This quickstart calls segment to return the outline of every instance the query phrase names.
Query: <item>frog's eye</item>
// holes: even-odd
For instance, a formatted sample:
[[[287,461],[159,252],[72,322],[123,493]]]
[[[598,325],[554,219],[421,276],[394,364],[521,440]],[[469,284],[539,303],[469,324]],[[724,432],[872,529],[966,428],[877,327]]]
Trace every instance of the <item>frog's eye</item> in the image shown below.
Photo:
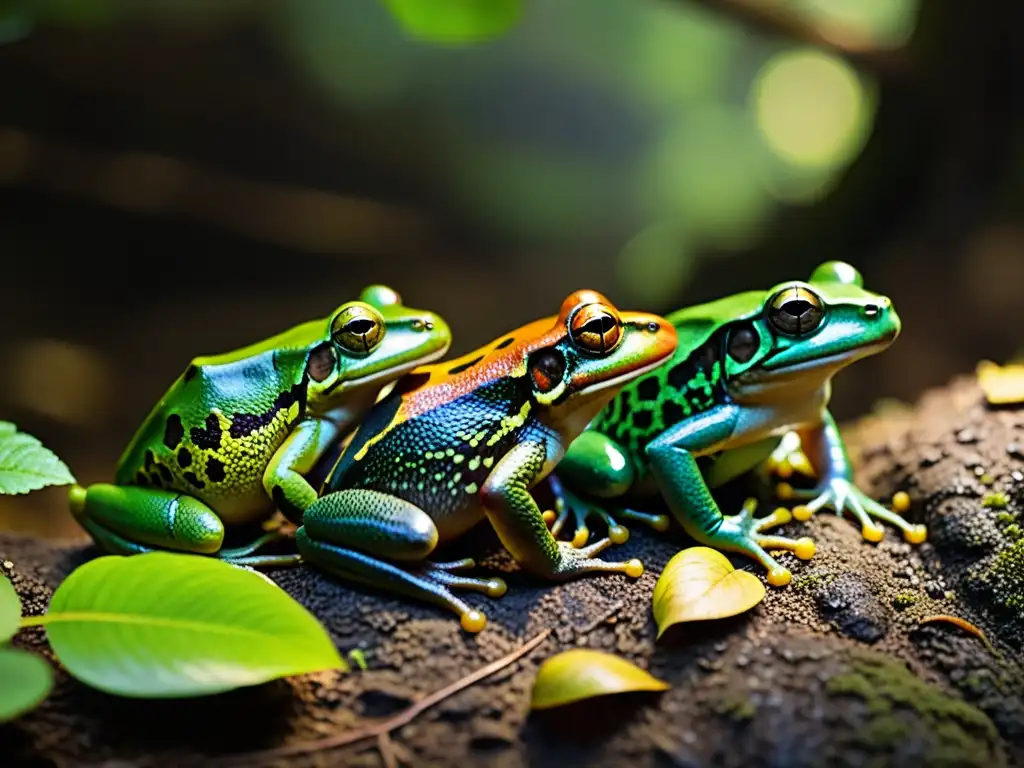
[[[366,355],[376,347],[384,337],[385,325],[382,316],[370,307],[356,305],[344,309],[333,319],[331,331],[332,340],[347,352],[356,355]]]
[[[589,304],[578,310],[573,317],[570,324],[570,332],[575,346],[587,352],[599,355],[606,354],[616,347],[621,339],[622,333],[621,321],[614,309],[607,305],[597,304]]]
[[[824,317],[824,311],[821,301],[814,293],[800,286],[795,286],[781,291],[770,303],[768,313],[769,322],[779,331],[788,335],[798,336],[812,332],[819,327]]]
[[[751,325],[744,325],[732,330],[729,334],[727,344],[727,351],[730,357],[739,363],[746,363],[750,361],[758,350],[760,345],[760,340],[757,333]]]
[[[545,393],[549,392],[556,388],[561,382],[566,370],[566,360],[560,352],[554,349],[545,349],[534,354],[529,361],[529,371],[535,387],[538,392]]]

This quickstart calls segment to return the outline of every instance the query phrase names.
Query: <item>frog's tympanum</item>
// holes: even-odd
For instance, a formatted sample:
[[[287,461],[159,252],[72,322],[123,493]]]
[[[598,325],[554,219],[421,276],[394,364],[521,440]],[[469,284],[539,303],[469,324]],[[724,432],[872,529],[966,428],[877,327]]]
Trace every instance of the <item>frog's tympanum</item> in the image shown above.
[[[476,633],[485,627],[485,616],[452,593],[452,589],[477,590],[496,598],[506,591],[501,579],[473,578],[457,573],[474,565],[472,559],[443,564],[426,561],[437,544],[455,539],[486,517],[511,555],[525,569],[548,579],[565,579],[589,572],[622,572],[636,578],[644,571],[640,561],[610,562],[595,557],[611,543],[608,538],[580,549],[554,539],[530,490],[553,470],[569,444],[625,384],[657,367],[676,350],[674,327],[656,315],[618,311],[604,296],[592,291],[576,291],[565,300],[558,316],[533,322],[459,359],[420,368],[408,375],[370,411],[333,469],[321,498],[308,507],[295,541],[304,559],[338,576],[447,607],[460,616],[462,628]]]
[[[259,343],[221,355],[195,358],[153,409],[120,458],[114,483],[71,488],[69,498],[72,513],[100,547],[115,554],[134,554],[155,548],[216,555],[241,564],[269,564],[290,559],[251,555],[277,534],[269,533],[236,550],[222,549],[226,526],[262,521],[272,517],[276,507],[296,524],[318,494],[305,477],[320,457],[346,434],[374,403],[383,387],[420,364],[441,358],[450,347],[451,335],[444,320],[431,312],[404,307],[395,291],[380,285],[366,288],[358,300],[345,303],[328,317],[308,322]]]
[[[912,525],[861,492],[852,484],[852,470],[838,430],[827,408],[832,377],[845,366],[889,347],[900,332],[900,320],[889,299],[864,289],[861,275],[849,264],[831,261],[816,268],[809,282],[788,281],[768,291],[747,292],[679,311],[667,317],[678,333],[679,346],[670,361],[627,385],[570,447],[551,480],[559,500],[552,530],[556,535],[572,512],[577,526],[574,544],[582,546],[590,535],[585,525],[590,514],[605,518],[613,540],[624,541],[629,533],[610,516],[643,520],[664,531],[669,519],[608,505],[631,503],[659,493],[687,534],[702,544],[752,556],[768,569],[768,582],[779,587],[790,582],[790,573],[767,552],[787,549],[803,560],[813,556],[815,546],[808,537],[797,540],[765,534],[765,530],[789,521],[790,513],[784,508],[760,519],[753,516],[754,506],[748,502],[739,514],[724,517],[709,490],[765,462],[785,434],[795,431],[819,481],[817,488],[790,492],[789,497],[809,501],[791,514],[802,521],[826,506],[853,513],[869,541],[879,541],[885,532],[875,518],[899,527],[909,542],[924,541],[925,527]]]

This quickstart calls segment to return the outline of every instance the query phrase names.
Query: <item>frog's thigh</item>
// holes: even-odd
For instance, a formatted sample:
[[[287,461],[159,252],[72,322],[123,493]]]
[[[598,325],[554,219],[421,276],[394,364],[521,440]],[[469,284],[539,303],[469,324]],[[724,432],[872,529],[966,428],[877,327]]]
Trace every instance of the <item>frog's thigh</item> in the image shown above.
[[[266,492],[285,516],[296,524],[301,523],[303,513],[317,498],[317,492],[304,477],[315,467],[317,461],[339,436],[339,428],[330,420],[310,418],[297,424],[269,462],[264,473],[263,484]]]
[[[428,557],[436,546],[438,534],[434,521],[418,506],[393,496],[372,490],[354,489],[331,493],[319,499],[306,510],[303,522],[306,533],[313,540],[357,548],[371,554],[398,561],[420,561]]]
[[[614,440],[599,432],[589,431],[582,434],[572,442],[557,468],[557,474],[571,487],[577,490],[585,491],[587,495],[602,498],[614,498],[624,495],[631,487],[635,478],[634,466],[629,456]]]
[[[478,633],[486,624],[486,618],[452,593],[448,585],[454,585],[452,577],[442,578],[440,572],[413,573],[386,560],[422,561],[433,549],[437,540],[437,530],[429,516],[414,505],[386,494],[367,490],[349,490],[332,493],[318,500],[305,511],[304,523],[295,533],[296,544],[303,559],[341,578],[426,601],[449,609],[459,616],[464,630]]]
[[[152,547],[202,554],[214,554],[221,548],[225,528],[218,515],[203,502],[191,496],[168,490],[106,484],[95,484],[85,489],[74,485],[68,495],[72,513],[93,537],[107,549],[125,553],[144,551]]]

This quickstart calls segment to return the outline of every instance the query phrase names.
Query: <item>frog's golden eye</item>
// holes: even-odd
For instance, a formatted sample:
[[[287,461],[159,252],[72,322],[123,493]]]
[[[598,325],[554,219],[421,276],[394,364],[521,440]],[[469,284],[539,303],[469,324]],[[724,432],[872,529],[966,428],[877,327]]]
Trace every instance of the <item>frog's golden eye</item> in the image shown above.
[[[779,331],[788,335],[797,336],[809,333],[817,329],[824,318],[824,310],[820,299],[814,293],[800,286],[794,286],[778,293],[770,303],[768,311],[769,322]]]
[[[614,308],[603,304],[589,304],[578,310],[572,318],[570,325],[570,331],[574,344],[579,348],[592,354],[603,355],[615,348],[621,339],[622,335],[621,320]]]
[[[385,324],[382,316],[369,306],[355,305],[344,309],[333,319],[331,331],[332,340],[348,353],[355,355],[366,355],[378,345],[385,335]]]

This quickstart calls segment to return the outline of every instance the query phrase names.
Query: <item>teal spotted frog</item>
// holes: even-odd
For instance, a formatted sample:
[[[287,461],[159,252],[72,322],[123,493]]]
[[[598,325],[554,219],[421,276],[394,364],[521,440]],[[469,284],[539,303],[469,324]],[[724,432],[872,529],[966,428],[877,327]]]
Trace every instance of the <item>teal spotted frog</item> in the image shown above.
[[[803,560],[812,557],[816,547],[810,538],[794,540],[765,532],[791,519],[786,508],[757,519],[750,500],[737,515],[724,516],[710,490],[770,460],[784,436],[795,434],[819,481],[814,489],[795,490],[784,484],[780,495],[807,502],[791,512],[802,521],[826,507],[849,512],[860,522],[864,538],[878,542],[885,532],[876,519],[899,527],[908,541],[918,543],[925,539],[925,527],[911,524],[866,495],[852,483],[852,469],[838,429],[828,409],[832,377],[851,363],[887,349],[898,336],[902,323],[889,298],[865,290],[860,272],[844,262],[820,264],[808,282],[788,281],[765,291],[746,292],[679,311],[667,317],[677,331],[679,346],[670,361],[627,385],[569,448],[551,481],[558,500],[548,519],[557,535],[571,514],[577,523],[573,543],[582,547],[589,535],[587,520],[595,515],[605,519],[612,537],[622,542],[629,533],[617,520],[639,520],[666,531],[669,518],[626,508],[626,504],[660,495],[688,535],[702,544],[747,555],[765,566],[770,585],[785,586],[792,576],[768,551],[787,549]]]

